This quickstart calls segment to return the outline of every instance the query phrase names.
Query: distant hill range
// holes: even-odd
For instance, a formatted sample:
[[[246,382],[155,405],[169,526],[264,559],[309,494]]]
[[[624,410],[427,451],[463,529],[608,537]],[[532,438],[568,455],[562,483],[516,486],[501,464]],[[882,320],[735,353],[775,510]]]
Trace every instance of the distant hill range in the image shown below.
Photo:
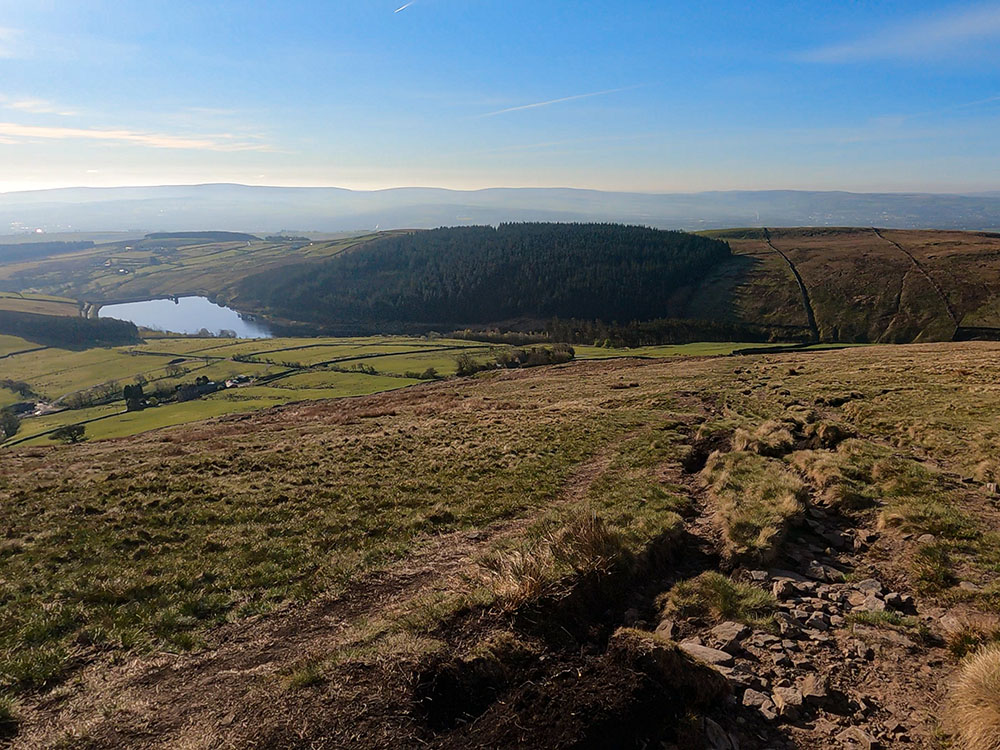
[[[281,229],[326,232],[376,228],[420,228],[530,221],[585,222],[626,222],[660,228],[699,230],[737,226],[877,226],[893,228],[1000,229],[1000,192],[975,195],[780,191],[747,191],[653,194],[567,189],[496,189],[459,191],[431,188],[404,188],[376,191],[357,191],[335,188],[293,188],[211,184],[207,185],[121,188],[74,188],[0,194],[0,235],[39,228],[47,232],[129,230],[166,232],[208,227],[245,232],[273,232]]]

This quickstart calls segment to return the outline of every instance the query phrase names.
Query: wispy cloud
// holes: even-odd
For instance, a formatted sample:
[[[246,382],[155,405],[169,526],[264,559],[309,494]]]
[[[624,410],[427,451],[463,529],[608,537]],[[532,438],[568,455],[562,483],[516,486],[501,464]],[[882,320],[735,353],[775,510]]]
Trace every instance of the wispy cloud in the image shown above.
[[[107,129],[33,126],[0,121],[0,138],[7,142],[29,140],[86,140],[138,145],[152,148],[223,152],[272,151],[268,145],[248,141],[243,137],[233,134],[220,134],[209,136],[192,136],[147,132],[122,129]]]
[[[40,98],[23,98],[11,97],[0,94],[0,107],[25,112],[36,114],[54,114],[64,116],[75,116],[77,112],[60,107],[54,103]]]
[[[886,28],[880,32],[843,43],[826,46],[806,53],[800,57],[807,61],[829,63],[849,63],[880,59],[923,59],[929,57],[968,51],[975,43],[1000,38],[1000,3],[969,7],[944,15],[928,17],[900,25]]]
[[[405,4],[398,8],[393,12],[397,14],[407,9],[413,5],[417,0],[413,0],[413,1],[405,3]]]
[[[590,98],[603,96],[641,88],[642,84],[625,87],[570,96],[550,100],[511,107],[479,115],[480,118],[491,117],[504,114],[533,109],[541,108],[553,105]]]

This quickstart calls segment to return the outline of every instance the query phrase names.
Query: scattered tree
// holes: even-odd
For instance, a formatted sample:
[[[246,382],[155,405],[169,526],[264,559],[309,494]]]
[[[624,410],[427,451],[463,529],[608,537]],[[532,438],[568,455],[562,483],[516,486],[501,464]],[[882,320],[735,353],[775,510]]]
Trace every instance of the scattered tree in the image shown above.
[[[141,411],[145,406],[145,399],[142,385],[126,385],[124,389],[124,396],[127,411]]]
[[[51,440],[59,440],[67,444],[73,444],[81,442],[84,438],[85,430],[85,425],[79,424],[74,424],[61,427],[52,432],[49,436]]]
[[[9,409],[5,409],[0,412],[0,432],[2,432],[5,438],[10,438],[17,434],[20,427],[20,418]]]

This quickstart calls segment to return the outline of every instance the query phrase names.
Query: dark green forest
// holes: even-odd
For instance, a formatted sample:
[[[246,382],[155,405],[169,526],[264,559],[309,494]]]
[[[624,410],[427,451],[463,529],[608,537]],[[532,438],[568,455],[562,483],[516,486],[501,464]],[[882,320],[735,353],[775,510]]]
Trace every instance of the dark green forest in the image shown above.
[[[42,345],[74,349],[95,346],[115,346],[135,343],[140,340],[137,328],[133,323],[110,318],[94,319],[66,316],[56,316],[0,310],[0,333],[17,336]]]
[[[290,267],[245,279],[239,291],[240,297],[252,306],[289,319],[319,324],[376,323],[389,330],[395,323],[444,327],[521,320],[581,319],[629,322],[667,317],[669,297],[680,288],[697,281],[731,254],[727,243],[686,233],[612,224],[557,224],[527,223],[440,229],[381,238],[319,265]]]

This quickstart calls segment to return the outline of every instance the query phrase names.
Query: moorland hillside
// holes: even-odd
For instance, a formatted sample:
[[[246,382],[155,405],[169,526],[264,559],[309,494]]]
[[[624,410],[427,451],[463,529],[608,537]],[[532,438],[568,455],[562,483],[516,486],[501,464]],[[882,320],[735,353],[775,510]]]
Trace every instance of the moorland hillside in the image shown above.
[[[1000,235],[987,233],[862,229],[747,229],[694,235],[614,225],[528,224],[432,230],[377,238],[321,263],[288,264],[277,271],[250,276],[235,286],[231,297],[248,309],[289,320],[341,328],[413,331],[471,326],[541,330],[574,343],[592,343],[599,338],[631,346],[715,339],[888,343],[1000,337]]]
[[[962,656],[995,637],[997,534],[998,344],[973,342],[679,360],[583,362],[528,370],[497,371],[356,399],[303,403],[105,442],[8,450],[0,483],[0,688],[5,694],[0,723],[14,747],[168,748],[577,747],[931,747],[961,719],[945,703]]]

